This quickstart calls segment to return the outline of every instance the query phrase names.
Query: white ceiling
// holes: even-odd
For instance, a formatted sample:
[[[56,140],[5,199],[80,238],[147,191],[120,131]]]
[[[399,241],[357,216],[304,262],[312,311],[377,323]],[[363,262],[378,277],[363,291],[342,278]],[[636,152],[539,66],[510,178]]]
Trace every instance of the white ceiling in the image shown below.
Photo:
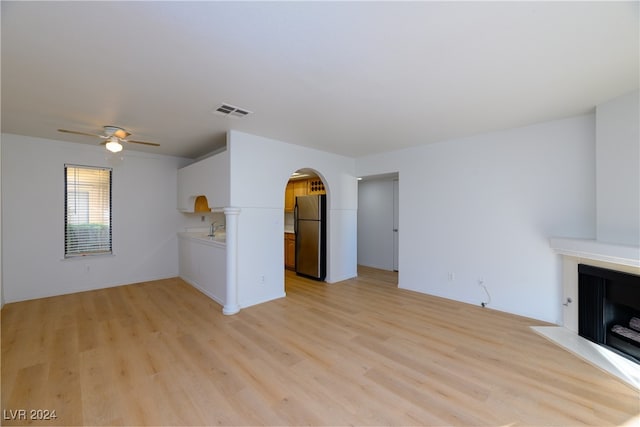
[[[161,148],[129,146],[134,149],[195,158],[224,144],[225,131],[234,129],[350,156],[359,156],[591,112],[595,105],[639,87],[639,2],[255,2],[2,2],[2,132],[93,144],[100,140],[56,132],[59,128],[98,133],[103,125],[118,125],[134,133],[130,138],[161,143]],[[251,110],[254,114],[238,120],[211,113],[222,102]]]

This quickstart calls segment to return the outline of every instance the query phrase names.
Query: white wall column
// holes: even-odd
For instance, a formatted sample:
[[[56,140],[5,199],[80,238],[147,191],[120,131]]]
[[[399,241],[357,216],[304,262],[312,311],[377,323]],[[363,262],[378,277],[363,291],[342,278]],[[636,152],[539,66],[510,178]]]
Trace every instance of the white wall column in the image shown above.
[[[640,126],[638,118],[640,114],[640,91],[637,90],[596,106],[596,238],[599,242],[640,247]]]
[[[226,207],[224,210],[226,221],[225,230],[226,228],[226,248],[227,252],[226,263],[226,301],[223,310],[223,314],[230,315],[238,313],[240,309],[237,302],[238,298],[237,283],[237,243],[238,239],[237,228],[237,218],[240,213],[240,208]]]

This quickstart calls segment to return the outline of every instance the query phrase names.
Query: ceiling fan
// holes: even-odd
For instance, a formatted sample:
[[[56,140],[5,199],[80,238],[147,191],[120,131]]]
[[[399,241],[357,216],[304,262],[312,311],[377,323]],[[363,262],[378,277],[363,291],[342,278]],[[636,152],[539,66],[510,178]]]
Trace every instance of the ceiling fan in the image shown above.
[[[126,139],[131,133],[120,127],[114,126],[103,126],[104,131],[102,135],[63,129],[58,129],[58,132],[97,137],[105,140],[101,143],[105,145],[106,149],[114,153],[120,152],[123,148],[122,142],[147,145],[152,146],[160,146],[160,144],[149,142]]]

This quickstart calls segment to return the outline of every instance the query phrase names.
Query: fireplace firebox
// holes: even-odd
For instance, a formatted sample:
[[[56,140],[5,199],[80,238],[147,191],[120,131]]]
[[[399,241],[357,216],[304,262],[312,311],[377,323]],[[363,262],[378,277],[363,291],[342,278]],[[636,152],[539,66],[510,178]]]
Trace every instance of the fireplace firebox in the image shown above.
[[[578,264],[578,323],[579,335],[596,343],[607,347],[640,364],[640,276],[632,274],[583,264]]]

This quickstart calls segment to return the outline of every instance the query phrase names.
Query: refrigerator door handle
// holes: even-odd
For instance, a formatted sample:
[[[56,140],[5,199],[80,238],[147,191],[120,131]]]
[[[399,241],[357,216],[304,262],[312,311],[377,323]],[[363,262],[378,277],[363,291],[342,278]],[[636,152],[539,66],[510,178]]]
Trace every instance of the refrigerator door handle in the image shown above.
[[[296,204],[294,208],[294,234],[297,234],[298,232],[298,205]]]

